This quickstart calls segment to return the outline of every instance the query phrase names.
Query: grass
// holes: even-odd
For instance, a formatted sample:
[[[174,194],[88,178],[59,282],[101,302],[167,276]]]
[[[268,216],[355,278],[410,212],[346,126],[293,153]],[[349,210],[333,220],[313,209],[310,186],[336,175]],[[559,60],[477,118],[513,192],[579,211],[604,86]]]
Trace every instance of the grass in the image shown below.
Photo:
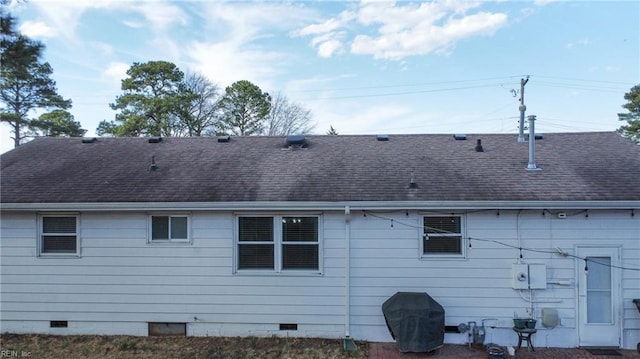
[[[31,358],[98,358],[112,359],[119,358],[191,358],[260,359],[320,359],[367,358],[367,342],[358,343],[359,350],[351,352],[343,351],[342,341],[333,339],[264,337],[137,337],[125,336],[66,336],[1,334],[0,339],[0,350],[17,351],[18,358],[23,352]]]

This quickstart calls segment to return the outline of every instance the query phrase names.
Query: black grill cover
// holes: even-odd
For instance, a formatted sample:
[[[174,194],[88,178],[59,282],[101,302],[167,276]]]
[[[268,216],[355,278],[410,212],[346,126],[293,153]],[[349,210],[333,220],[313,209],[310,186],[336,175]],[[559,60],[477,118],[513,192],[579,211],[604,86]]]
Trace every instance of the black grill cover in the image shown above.
[[[401,352],[426,352],[434,350],[443,346],[444,340],[445,312],[443,307],[426,293],[404,292],[398,292],[383,303],[382,309],[387,325],[392,336],[396,341]]]

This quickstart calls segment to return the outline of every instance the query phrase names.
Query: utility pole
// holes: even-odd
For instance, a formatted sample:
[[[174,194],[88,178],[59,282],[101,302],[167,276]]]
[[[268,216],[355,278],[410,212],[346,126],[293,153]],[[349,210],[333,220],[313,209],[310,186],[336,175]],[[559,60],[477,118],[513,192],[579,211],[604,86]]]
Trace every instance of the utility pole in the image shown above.
[[[524,104],[524,87],[528,81],[529,80],[529,76],[527,75],[526,79],[521,79],[520,88],[520,104],[519,108],[520,114],[519,129],[519,133],[518,137],[517,142],[522,143],[526,142],[524,136],[524,123],[526,107]]]

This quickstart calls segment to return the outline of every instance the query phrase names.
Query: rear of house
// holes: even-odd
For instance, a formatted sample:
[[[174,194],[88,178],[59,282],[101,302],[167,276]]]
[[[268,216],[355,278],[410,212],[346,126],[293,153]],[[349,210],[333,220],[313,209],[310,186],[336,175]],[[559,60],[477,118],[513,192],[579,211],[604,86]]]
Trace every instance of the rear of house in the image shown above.
[[[147,335],[163,329],[195,336],[280,335],[392,341],[380,309],[383,302],[398,291],[427,292],[445,308],[446,343],[467,343],[468,335],[451,329],[461,323],[486,324],[486,342],[514,345],[518,339],[512,329],[514,315],[539,319],[533,345],[554,347],[607,346],[633,348],[640,339],[640,315],[631,300],[640,297],[640,149],[613,133],[551,134],[536,142],[539,171],[527,171],[527,148],[510,135],[467,135],[465,140],[443,135],[351,136],[308,136],[304,142],[289,143],[278,137],[153,139],[38,139],[2,156],[1,289],[1,331],[21,333]],[[484,152],[475,152],[476,139],[482,139]]]

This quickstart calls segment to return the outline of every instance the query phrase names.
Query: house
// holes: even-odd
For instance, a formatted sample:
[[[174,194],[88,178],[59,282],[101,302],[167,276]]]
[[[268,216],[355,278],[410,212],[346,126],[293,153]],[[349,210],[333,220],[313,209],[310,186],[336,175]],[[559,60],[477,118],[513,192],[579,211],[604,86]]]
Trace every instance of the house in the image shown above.
[[[485,324],[486,341],[510,346],[518,343],[512,318],[537,318],[534,345],[554,347],[607,346],[634,348],[640,339],[640,314],[631,300],[640,297],[640,147],[614,133],[555,133],[536,137],[534,143],[519,143],[512,134],[455,135],[395,135],[184,138],[39,138],[1,156],[1,331],[17,333],[146,335],[167,332],[196,336],[281,335],[392,341],[381,310],[382,303],[398,291],[426,292],[445,308],[446,343],[467,343],[469,335],[455,330],[460,323]]]

